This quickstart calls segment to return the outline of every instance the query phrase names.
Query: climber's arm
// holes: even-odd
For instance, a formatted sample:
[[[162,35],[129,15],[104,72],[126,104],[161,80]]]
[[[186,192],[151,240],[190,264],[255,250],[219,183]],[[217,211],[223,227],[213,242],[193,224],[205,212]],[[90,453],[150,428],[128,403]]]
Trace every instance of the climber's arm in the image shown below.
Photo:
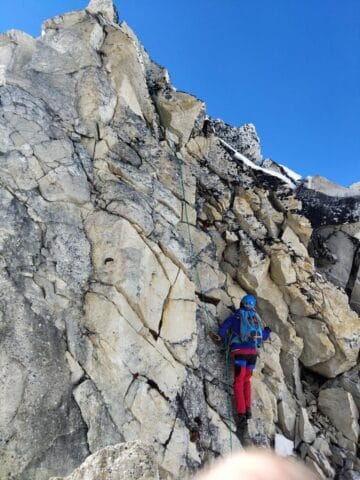
[[[225,344],[227,343],[228,333],[232,328],[233,321],[236,317],[236,315],[235,314],[231,314],[220,326],[218,330],[218,334],[219,334],[221,338],[223,343]]]

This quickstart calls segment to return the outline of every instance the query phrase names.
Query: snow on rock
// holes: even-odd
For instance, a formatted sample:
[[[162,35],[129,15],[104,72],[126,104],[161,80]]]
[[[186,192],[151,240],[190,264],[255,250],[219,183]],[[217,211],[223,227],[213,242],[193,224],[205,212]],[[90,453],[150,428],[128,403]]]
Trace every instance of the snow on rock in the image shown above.
[[[281,168],[285,170],[286,174],[296,182],[300,181],[302,180],[302,176],[289,168],[283,165],[279,164]]]
[[[275,437],[275,452],[279,455],[285,457],[293,455],[294,446],[294,442],[288,439],[284,436],[280,434],[276,434]]]
[[[234,149],[233,147],[223,140],[219,139],[221,144],[226,148],[233,152],[233,158],[242,162],[249,167],[253,169],[264,173],[271,176],[276,177],[286,184],[292,189],[295,189],[296,187],[295,183],[290,180],[289,178],[282,174],[277,172],[266,169],[256,164],[251,160],[250,160],[242,154]]]

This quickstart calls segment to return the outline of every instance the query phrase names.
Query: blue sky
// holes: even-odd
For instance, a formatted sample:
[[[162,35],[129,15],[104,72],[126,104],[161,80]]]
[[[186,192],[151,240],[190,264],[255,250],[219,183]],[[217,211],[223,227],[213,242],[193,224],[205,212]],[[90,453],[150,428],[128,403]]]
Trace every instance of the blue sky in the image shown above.
[[[192,93],[206,102],[208,114],[234,125],[254,122],[260,137],[263,154],[293,169],[304,176],[320,174],[344,186],[360,181],[360,0],[117,0],[120,15],[133,29],[153,59],[168,68],[175,88]],[[86,7],[88,0],[3,0],[0,10],[0,32],[16,27],[38,37],[41,22],[54,15]]]

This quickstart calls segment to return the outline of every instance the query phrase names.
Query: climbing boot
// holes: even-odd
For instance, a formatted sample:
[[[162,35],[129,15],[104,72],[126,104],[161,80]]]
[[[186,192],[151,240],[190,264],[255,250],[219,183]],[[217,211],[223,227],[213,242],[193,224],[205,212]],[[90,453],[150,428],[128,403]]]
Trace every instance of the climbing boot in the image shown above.
[[[246,414],[239,414],[239,412],[236,416],[235,420],[237,428],[238,427],[242,427],[246,426],[247,422]]]
[[[236,433],[237,437],[241,440],[243,436],[247,429],[247,421],[246,414],[237,414],[235,418],[236,428]]]
[[[246,419],[248,420],[252,418],[252,414],[251,409],[249,406],[246,410]]]

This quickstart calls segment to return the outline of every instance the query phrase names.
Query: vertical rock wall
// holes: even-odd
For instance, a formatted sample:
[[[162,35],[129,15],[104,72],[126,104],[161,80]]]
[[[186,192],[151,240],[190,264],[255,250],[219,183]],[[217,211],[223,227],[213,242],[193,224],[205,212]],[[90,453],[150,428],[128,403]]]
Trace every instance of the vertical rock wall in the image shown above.
[[[208,336],[248,292],[258,296],[260,313],[273,332],[272,341],[263,347],[254,379],[254,417],[249,424],[251,440],[256,444],[271,445],[277,432],[285,435],[308,463],[332,479],[336,469],[355,469],[359,390],[347,380],[356,367],[359,348],[360,321],[343,289],[317,275],[308,247],[312,228],[291,180],[257,166],[262,157],[253,125],[235,129],[206,118],[204,103],[171,87],[167,71],[153,62],[126,23],[117,24],[112,2],[93,0],[87,10],[71,13],[46,21],[39,40],[14,30],[0,36],[0,250],[1,276],[0,309],[1,351],[0,478],[45,480],[54,475],[67,475],[90,454],[107,445],[138,440],[153,445],[161,479],[184,478],[213,457],[242,446],[233,431],[224,352]],[[238,161],[219,139],[225,140],[256,163]],[[347,425],[341,424],[335,404],[339,399],[346,410]],[[355,274],[346,266],[346,287]]]

